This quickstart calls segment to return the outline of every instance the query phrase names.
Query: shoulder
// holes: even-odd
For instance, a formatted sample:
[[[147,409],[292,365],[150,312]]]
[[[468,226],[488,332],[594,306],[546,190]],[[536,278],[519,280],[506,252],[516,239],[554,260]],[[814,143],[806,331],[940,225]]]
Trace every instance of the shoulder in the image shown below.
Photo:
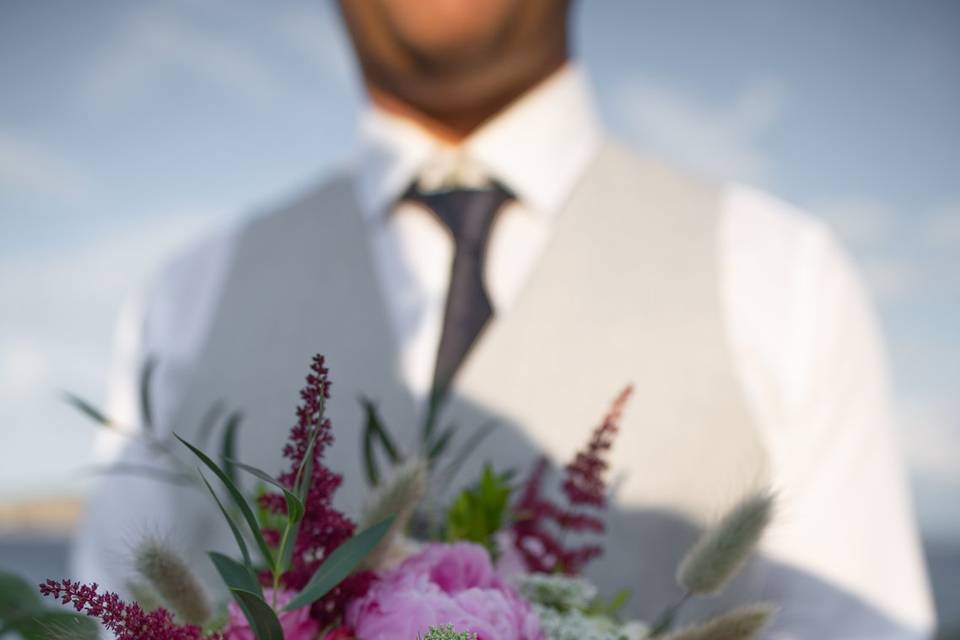
[[[846,262],[844,251],[825,222],[808,211],[757,188],[740,183],[707,178],[668,163],[659,158],[640,153],[614,140],[606,140],[594,162],[595,174],[602,176],[605,188],[618,187],[643,192],[645,197],[652,186],[664,199],[678,193],[706,199],[693,201],[719,205],[718,238],[723,263],[735,261],[757,266],[773,267],[773,271],[766,274],[767,278],[787,277],[786,272],[813,252],[834,262]]]
[[[722,211],[718,234],[721,298],[733,357],[751,404],[764,424],[775,424],[814,392],[817,380],[825,377],[827,368],[838,365],[838,354],[852,349],[855,341],[877,342],[876,323],[868,296],[849,257],[828,226],[814,215],[759,190],[730,183],[723,188]],[[864,353],[875,351],[874,346],[866,345]]]
[[[859,287],[855,270],[845,250],[825,222],[811,213],[761,190],[737,183],[726,183],[721,188],[721,213],[718,231],[718,247],[722,269],[730,287],[736,287],[737,291],[754,299],[759,292],[772,303],[785,308],[792,303],[805,302],[801,298],[830,280],[839,278],[846,286]]]
[[[354,177],[348,169],[344,168],[335,171],[319,180],[271,202],[257,207],[251,212],[230,223],[221,225],[184,247],[157,270],[152,295],[159,295],[167,290],[180,288],[179,284],[186,284],[193,280],[207,280],[216,278],[216,274],[226,267],[241,240],[247,236],[267,233],[274,227],[297,224],[299,220],[329,217],[331,213],[340,210],[354,198]]]
[[[336,169],[322,179],[306,186],[283,198],[257,210],[246,218],[240,227],[240,232],[245,235],[266,233],[279,228],[295,228],[301,225],[313,222],[324,223],[344,212],[353,213],[357,206],[357,186],[355,172],[345,166]]]
[[[719,232],[720,249],[724,262],[733,261],[737,263],[747,262],[752,266],[763,266],[772,270],[765,275],[769,278],[790,278],[794,270],[811,251],[821,251],[835,242],[828,227],[816,217],[800,208],[755,188],[736,183],[726,183],[721,188],[721,214]]]
[[[192,350],[191,344],[202,339],[205,319],[211,316],[217,303],[222,285],[242,243],[252,238],[262,239],[283,230],[285,234],[295,235],[304,224],[312,224],[346,208],[354,190],[352,174],[345,169],[333,172],[328,176],[279,200],[261,207],[231,223],[221,225],[192,242],[176,253],[157,270],[145,290],[138,297],[142,302],[145,337],[176,335],[186,351]]]

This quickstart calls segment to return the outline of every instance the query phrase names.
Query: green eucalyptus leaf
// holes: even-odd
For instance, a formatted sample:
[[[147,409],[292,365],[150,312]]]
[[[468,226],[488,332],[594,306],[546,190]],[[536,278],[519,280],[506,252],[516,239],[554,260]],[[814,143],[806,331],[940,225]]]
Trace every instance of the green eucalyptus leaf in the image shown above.
[[[612,618],[616,618],[619,612],[632,595],[631,589],[624,589],[617,592],[610,600],[606,600],[601,597],[596,597],[583,611],[588,615]]]
[[[367,476],[367,480],[370,487],[375,487],[379,486],[380,480],[380,475],[374,448],[374,436],[372,428],[368,421],[365,427],[363,437],[363,451],[365,471]]]
[[[208,556],[213,563],[218,573],[228,589],[241,589],[262,596],[262,589],[253,572],[249,567],[237,562],[228,556],[215,552],[208,552]]]
[[[95,466],[90,468],[90,472],[106,475],[137,475],[179,486],[189,486],[196,487],[195,478],[187,474],[151,466],[127,463],[114,463],[109,465]]]
[[[313,472],[314,452],[319,434],[321,429],[315,425],[311,432],[309,441],[302,460],[295,477],[295,491],[303,503],[307,502],[307,498],[312,484],[313,476]],[[319,426],[323,424],[322,411],[318,421]]]
[[[462,468],[467,459],[475,452],[477,448],[499,425],[495,422],[489,422],[477,428],[463,444],[454,456],[438,475],[441,485],[449,484],[457,471]]]
[[[361,396],[360,401],[364,408],[367,420],[367,425],[379,441],[384,451],[391,462],[395,465],[402,461],[402,457],[392,438],[383,423],[375,404],[369,399]]]
[[[488,422],[474,430],[459,449],[450,462],[444,469],[454,471],[460,469],[467,460],[477,449],[480,445],[497,427],[497,422]]]
[[[303,503],[298,496],[289,490],[281,483],[265,472],[253,466],[233,460],[229,460],[230,464],[281,490],[285,496],[288,513],[288,519],[293,522],[298,522],[302,519],[305,509]]]
[[[235,485],[239,486],[239,482],[233,460],[236,458],[236,433],[241,421],[243,415],[238,412],[234,412],[228,417],[221,440],[220,461],[224,472],[227,476]]]
[[[174,436],[189,449],[217,476],[227,489],[232,499],[239,509],[251,532],[268,566],[273,569],[275,565],[273,556],[261,532],[256,518],[245,498],[237,487],[217,464],[204,453],[175,433]]]
[[[196,442],[197,446],[202,449],[205,448],[213,429],[224,410],[224,402],[217,402],[210,407],[205,413],[199,424],[197,431]]]
[[[296,492],[301,501],[305,503],[307,499],[312,482],[313,472],[313,450],[315,446],[315,439],[311,439],[306,450],[305,455],[300,467],[296,479]]]
[[[145,361],[141,370],[140,381],[140,406],[144,429],[148,431],[154,431],[154,426],[151,390],[151,384],[157,363],[156,359],[152,357],[148,357]]]
[[[445,452],[457,430],[456,424],[452,424],[447,427],[429,448],[427,458],[431,463],[441,456]]]
[[[6,626],[0,625],[0,637],[9,631],[15,631],[25,640],[48,640],[66,638],[73,640],[98,640],[98,626],[95,620],[83,615],[64,611],[49,609],[44,611],[33,614],[8,622]]]
[[[255,635],[258,640],[284,640],[282,628],[275,612],[264,600],[254,593],[243,589],[231,588],[230,592],[238,603],[245,614]]]
[[[198,468],[198,471],[204,484],[207,488],[218,506],[224,518],[227,522],[234,536],[244,561],[244,564],[248,569],[252,567],[252,563],[246,542],[240,530],[232,517],[221,502],[216,492],[206,479],[202,472]]]
[[[422,446],[421,452],[428,448],[428,443],[433,442],[433,434],[439,414],[442,405],[446,395],[443,388],[435,385],[431,390],[428,402],[426,417],[422,428],[421,439]]]
[[[283,572],[287,571],[291,565],[296,541],[299,534],[301,523],[299,522],[288,522],[284,540],[282,540],[280,549],[278,553],[279,557],[279,566]]]
[[[349,575],[380,542],[390,529],[395,517],[390,517],[366,529],[345,542],[335,549],[316,571],[307,584],[286,606],[283,610],[290,611],[312,604],[321,598]]]
[[[605,613],[612,616],[617,614],[629,600],[632,594],[631,589],[624,589],[617,592],[606,605]]]
[[[29,583],[18,575],[4,571],[0,571],[0,621],[16,619],[26,614],[43,611],[46,605],[37,590],[36,586]]]
[[[87,401],[77,395],[64,391],[62,394],[65,401],[85,415],[93,421],[105,427],[114,427],[113,423],[104,413]]]

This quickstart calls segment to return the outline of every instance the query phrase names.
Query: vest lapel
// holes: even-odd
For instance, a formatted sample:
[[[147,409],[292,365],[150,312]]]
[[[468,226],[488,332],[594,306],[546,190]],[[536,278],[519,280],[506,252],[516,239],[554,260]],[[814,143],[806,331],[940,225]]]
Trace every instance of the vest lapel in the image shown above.
[[[718,195],[715,190],[684,179],[651,162],[642,161],[614,147],[607,147],[582,181],[558,222],[550,245],[515,306],[490,324],[459,372],[445,418],[463,426],[496,419],[503,426],[475,452],[462,471],[464,479],[475,477],[485,459],[526,472],[538,451],[564,463],[584,444],[617,393],[629,382],[636,386],[612,454],[611,474],[615,491],[605,541],[606,555],[593,566],[594,575],[608,588],[621,588],[641,581],[654,587],[635,606],[648,616],[677,596],[673,575],[677,562],[705,520],[714,517],[767,477],[766,455],[745,406],[728,349],[720,300],[717,254]]]
[[[558,221],[553,240],[514,308],[491,323],[454,381],[458,403],[493,408],[504,421],[520,424],[533,445],[564,461],[585,442],[607,405],[624,385],[633,383],[637,389],[614,453],[614,472],[622,475],[621,498],[629,503],[668,505],[696,518],[711,515],[741,495],[745,487],[763,478],[765,455],[745,409],[728,349],[719,297],[719,268],[717,260],[718,193],[609,146],[586,176]]]

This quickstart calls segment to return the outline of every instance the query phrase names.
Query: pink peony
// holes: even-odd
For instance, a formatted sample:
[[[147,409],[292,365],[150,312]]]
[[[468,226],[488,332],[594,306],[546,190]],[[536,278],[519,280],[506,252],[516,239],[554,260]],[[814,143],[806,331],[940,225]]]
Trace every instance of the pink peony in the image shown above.
[[[349,627],[343,626],[339,626],[327,632],[323,639],[324,640],[355,640],[353,632]]]
[[[310,617],[310,607],[305,607],[289,612],[278,612],[278,616],[284,635],[284,640],[314,640],[319,634],[319,624]],[[247,619],[237,604],[233,600],[228,604],[229,620],[223,634],[225,640],[256,640],[255,634],[249,626]],[[293,598],[295,592],[289,591],[278,593],[276,606],[278,610]],[[264,590],[264,597],[268,603],[272,602],[272,590]]]
[[[498,557],[495,566],[496,573],[504,579],[512,581],[528,574],[529,572],[524,555],[517,549],[512,531],[502,531],[495,534],[495,543],[497,547]]]
[[[480,640],[544,640],[538,618],[529,605],[493,569],[489,555],[483,547],[470,543],[451,544],[430,544],[396,568],[388,571],[370,589],[366,595],[351,602],[347,609],[347,622],[360,640],[408,640],[425,635],[431,626],[452,624],[457,631],[475,632]]]

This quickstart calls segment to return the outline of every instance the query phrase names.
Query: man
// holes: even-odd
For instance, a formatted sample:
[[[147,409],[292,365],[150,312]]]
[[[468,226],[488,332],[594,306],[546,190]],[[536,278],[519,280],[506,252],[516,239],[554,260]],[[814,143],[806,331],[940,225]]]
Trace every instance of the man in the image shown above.
[[[488,1],[342,0],[341,9],[358,57],[371,103],[361,128],[362,156],[354,166],[280,208],[209,240],[171,265],[123,332],[112,409],[135,424],[136,373],[149,356],[159,362],[153,381],[155,430],[193,435],[205,412],[218,400],[244,413],[240,457],[273,470],[306,364],[312,352],[326,353],[336,385],[329,409],[338,438],[329,463],[348,477],[337,501],[352,512],[362,498],[358,428],[362,419],[356,396],[369,395],[412,451],[430,390],[439,387],[448,397],[440,420],[471,428],[493,418],[503,426],[471,457],[462,478],[490,457],[507,467],[529,464],[538,450],[562,461],[575,451],[618,390],[631,381],[638,388],[612,455],[614,491],[604,554],[592,574],[607,589],[634,587],[633,611],[648,618],[679,595],[671,574],[679,556],[703,525],[759,483],[777,489],[781,508],[757,560],[729,590],[728,599],[763,598],[781,606],[770,638],[924,638],[933,626],[929,597],[900,467],[888,424],[884,368],[872,315],[846,260],[823,226],[781,202],[742,186],[704,184],[626,151],[605,138],[595,119],[583,74],[569,58],[565,0]],[[144,530],[157,529],[193,549],[207,550],[215,517],[204,496],[137,478],[107,481],[94,498],[77,544],[76,574],[122,589],[124,544]],[[123,462],[150,462],[150,451],[128,445]]]

